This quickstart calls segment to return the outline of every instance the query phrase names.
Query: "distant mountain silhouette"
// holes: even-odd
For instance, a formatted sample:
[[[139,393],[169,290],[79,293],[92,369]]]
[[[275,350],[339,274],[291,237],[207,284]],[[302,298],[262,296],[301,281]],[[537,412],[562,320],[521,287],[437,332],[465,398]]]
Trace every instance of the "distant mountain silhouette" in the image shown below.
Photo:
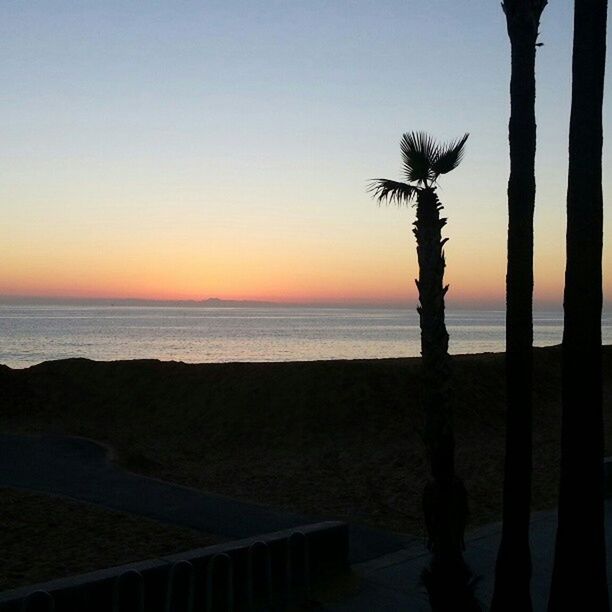
[[[233,307],[266,307],[283,305],[276,302],[249,300],[227,300],[214,297],[201,300],[175,300],[127,298],[87,298],[65,297],[18,297],[0,296],[0,304],[19,305],[63,305],[112,306],[176,306]]]
[[[226,300],[218,298],[210,298],[194,303],[198,305],[218,307],[231,306],[235,307],[240,306],[250,307],[251,306],[274,306],[279,304],[275,302],[251,300]]]

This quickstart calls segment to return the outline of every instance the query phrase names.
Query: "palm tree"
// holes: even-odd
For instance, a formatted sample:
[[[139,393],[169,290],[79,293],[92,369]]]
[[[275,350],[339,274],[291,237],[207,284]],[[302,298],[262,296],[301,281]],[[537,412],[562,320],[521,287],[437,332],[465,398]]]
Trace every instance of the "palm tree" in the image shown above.
[[[399,182],[386,179],[373,179],[369,190],[380,203],[394,203],[401,205],[416,201],[416,219],[413,230],[416,238],[419,269],[418,287],[423,383],[424,427],[423,434],[431,475],[423,496],[423,505],[432,559],[431,567],[423,575],[433,610],[478,610],[471,587],[471,575],[463,559],[463,538],[467,517],[467,498],[464,486],[455,473],[453,424],[449,390],[451,369],[448,351],[448,335],[445,324],[445,295],[448,289],[443,280],[445,264],[443,248],[445,241],[440,235],[447,219],[439,217],[442,206],[435,191],[438,177],[455,169],[461,161],[468,134],[445,145],[438,145],[428,134],[411,132],[404,134],[401,141],[404,174],[408,182]]]
[[[533,327],[532,316],[533,270],[533,224],[535,197],[535,162],[536,140],[535,105],[535,59],[540,18],[547,0],[503,0],[502,5],[505,15],[511,47],[510,115],[509,128],[510,162],[510,175],[508,183],[508,213],[506,297],[506,381],[507,397],[506,420],[506,441],[502,537],[497,560],[492,612],[517,611],[530,612],[532,608],[530,592],[531,564],[529,537],[531,494],[532,448]]]
[[[609,611],[604,524],[603,472],[602,362],[601,353],[603,201],[602,192],[602,119],[606,42],[607,0],[576,0],[574,7],[574,27],[567,205],[566,262],[564,304],[564,329],[562,345],[562,411],[561,470],[556,547],[549,611],[588,609],[594,612]]]

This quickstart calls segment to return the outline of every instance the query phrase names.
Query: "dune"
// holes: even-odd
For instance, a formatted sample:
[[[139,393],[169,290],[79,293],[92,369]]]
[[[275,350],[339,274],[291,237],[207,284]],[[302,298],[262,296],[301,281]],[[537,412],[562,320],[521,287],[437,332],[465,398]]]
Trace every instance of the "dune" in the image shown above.
[[[316,516],[340,518],[408,533],[422,533],[420,493],[427,474],[420,437],[419,358],[271,363],[190,364],[150,360],[103,362],[75,359],[47,362],[22,370],[0,367],[0,429],[15,432],[49,432],[84,436],[112,445],[118,461],[133,470],[207,490]],[[504,439],[504,376],[503,353],[454,356],[454,400],[458,469],[470,493],[471,528],[500,518]],[[535,349],[534,481],[533,486],[534,510],[556,506],[560,426],[560,347]],[[604,347],[606,446],[612,450],[612,345]]]

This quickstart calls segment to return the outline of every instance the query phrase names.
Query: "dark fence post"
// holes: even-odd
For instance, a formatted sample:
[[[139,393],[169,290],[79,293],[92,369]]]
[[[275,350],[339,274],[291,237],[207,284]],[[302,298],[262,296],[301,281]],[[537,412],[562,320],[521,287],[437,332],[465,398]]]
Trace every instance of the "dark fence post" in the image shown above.
[[[206,612],[232,612],[234,607],[233,578],[233,568],[232,561],[229,555],[225,553],[220,553],[213,556],[209,561],[206,572],[207,576],[206,599]]]
[[[286,552],[286,580],[287,598],[291,601],[306,601],[310,594],[310,557],[307,537],[303,532],[297,531],[290,535],[287,541]]]
[[[115,579],[113,587],[113,612],[144,612],[144,582],[142,574],[135,570],[131,570],[122,574]]]
[[[26,597],[21,604],[21,612],[55,612],[55,605],[53,597],[47,591],[35,591]]]
[[[236,610],[288,610],[292,604],[311,603],[313,580],[327,578],[348,569],[348,526],[337,522],[325,522],[277,532],[226,544],[131,564],[17,589],[0,594],[0,610],[15,612],[230,612]]]
[[[171,567],[168,576],[168,582],[166,594],[166,601],[165,612],[193,612],[194,607],[195,579],[193,564],[183,559],[174,563]]]
[[[258,606],[272,603],[272,580],[271,553],[268,544],[262,541],[258,541],[249,546],[247,564],[247,584],[248,610],[253,611]]]

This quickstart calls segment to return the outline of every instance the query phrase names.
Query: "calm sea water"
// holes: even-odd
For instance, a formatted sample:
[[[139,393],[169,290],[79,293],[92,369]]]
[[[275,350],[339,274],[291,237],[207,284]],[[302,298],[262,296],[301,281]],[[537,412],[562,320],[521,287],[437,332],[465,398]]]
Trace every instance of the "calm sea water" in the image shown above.
[[[152,358],[190,362],[275,361],[415,356],[419,354],[418,314],[410,310],[275,307],[237,307],[67,306],[16,306],[0,305],[0,363],[15,367],[24,367],[47,360],[77,357],[103,360]],[[456,354],[504,350],[504,311],[450,311],[447,315],[451,352]],[[535,315],[535,344],[541,346],[561,343],[562,313],[540,312]],[[604,343],[612,343],[612,319],[606,314],[603,327]]]

